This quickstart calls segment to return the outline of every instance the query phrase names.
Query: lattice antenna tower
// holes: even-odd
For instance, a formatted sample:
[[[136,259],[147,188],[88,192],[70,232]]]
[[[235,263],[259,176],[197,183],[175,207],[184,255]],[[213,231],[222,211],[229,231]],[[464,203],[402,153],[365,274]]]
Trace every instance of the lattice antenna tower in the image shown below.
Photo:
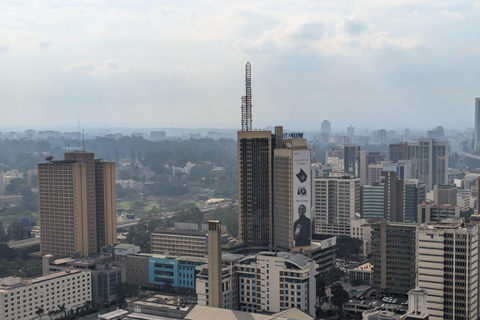
[[[242,97],[242,108],[241,106],[242,114],[242,131],[252,131],[252,114],[251,110],[252,106],[251,78],[251,66],[249,62],[247,62],[245,68],[245,73],[246,95]]]

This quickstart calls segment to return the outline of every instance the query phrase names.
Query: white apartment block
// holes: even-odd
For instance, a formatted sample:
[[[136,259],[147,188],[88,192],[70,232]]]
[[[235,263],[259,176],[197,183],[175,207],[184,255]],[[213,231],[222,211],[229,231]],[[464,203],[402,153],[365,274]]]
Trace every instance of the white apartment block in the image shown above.
[[[91,275],[90,271],[75,270],[68,270],[32,279],[23,279],[19,277],[11,277],[0,279],[0,319],[7,320],[26,320],[39,318],[37,312],[40,308],[44,311],[43,315],[46,319],[49,312],[57,310],[64,304],[66,312],[81,306],[87,301],[91,301]],[[57,318],[63,316],[63,314],[53,315]]]
[[[431,320],[450,319],[477,319],[479,299],[478,294],[478,243],[479,231],[478,226],[465,228],[459,220],[449,219],[441,222],[433,222],[421,225],[417,230],[417,286],[427,292],[427,308]]]
[[[313,260],[300,254],[285,252],[262,252],[256,255],[246,256],[238,260],[231,268],[224,265],[223,272],[223,291],[224,303],[223,308],[230,308],[248,312],[277,312],[292,308],[297,308],[314,316],[316,298],[315,275],[316,265]],[[208,288],[205,284],[206,277],[199,274],[196,281],[196,287],[199,305],[208,305]],[[237,279],[238,287],[231,283],[231,279]],[[201,266],[196,268],[201,270],[209,266]]]
[[[314,179],[314,205],[315,227],[315,233],[335,235],[346,235],[350,236],[350,222],[356,218],[355,214],[360,212],[360,178],[341,177],[337,178],[326,178]]]

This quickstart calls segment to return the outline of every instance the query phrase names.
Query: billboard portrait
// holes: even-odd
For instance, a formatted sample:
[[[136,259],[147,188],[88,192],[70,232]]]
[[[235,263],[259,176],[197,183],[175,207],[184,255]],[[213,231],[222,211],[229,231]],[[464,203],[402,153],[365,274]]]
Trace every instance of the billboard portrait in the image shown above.
[[[293,222],[293,233],[294,247],[305,246],[310,246],[311,242],[311,182],[310,159],[310,150],[294,150],[292,163],[293,169]]]

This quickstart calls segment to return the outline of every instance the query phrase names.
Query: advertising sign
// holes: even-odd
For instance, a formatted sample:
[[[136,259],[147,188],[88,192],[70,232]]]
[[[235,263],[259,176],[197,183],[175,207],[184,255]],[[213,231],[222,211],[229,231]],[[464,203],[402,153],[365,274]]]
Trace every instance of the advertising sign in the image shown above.
[[[293,231],[294,247],[305,246],[310,246],[311,242],[311,187],[310,154],[310,150],[294,150],[293,153],[293,201]]]

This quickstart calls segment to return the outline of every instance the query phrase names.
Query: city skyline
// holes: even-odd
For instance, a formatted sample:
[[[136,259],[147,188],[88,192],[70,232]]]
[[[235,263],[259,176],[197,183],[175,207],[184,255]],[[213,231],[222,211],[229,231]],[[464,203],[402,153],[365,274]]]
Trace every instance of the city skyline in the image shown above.
[[[477,54],[480,50],[480,41],[476,27],[480,9],[479,3],[445,1],[441,2],[421,1],[397,3],[367,2],[348,4],[309,1],[204,3],[174,2],[161,5],[143,3],[97,2],[79,1],[73,4],[35,2],[1,4],[0,79],[3,110],[8,112],[0,126],[69,124],[75,128],[78,115],[84,124],[118,125],[159,123],[238,128],[243,84],[244,63],[252,63],[253,128],[289,123],[295,129],[315,130],[325,118],[345,129],[351,122],[355,128],[369,127],[386,128],[394,126],[432,128],[440,124],[447,129],[473,127],[474,98],[480,96]]]

